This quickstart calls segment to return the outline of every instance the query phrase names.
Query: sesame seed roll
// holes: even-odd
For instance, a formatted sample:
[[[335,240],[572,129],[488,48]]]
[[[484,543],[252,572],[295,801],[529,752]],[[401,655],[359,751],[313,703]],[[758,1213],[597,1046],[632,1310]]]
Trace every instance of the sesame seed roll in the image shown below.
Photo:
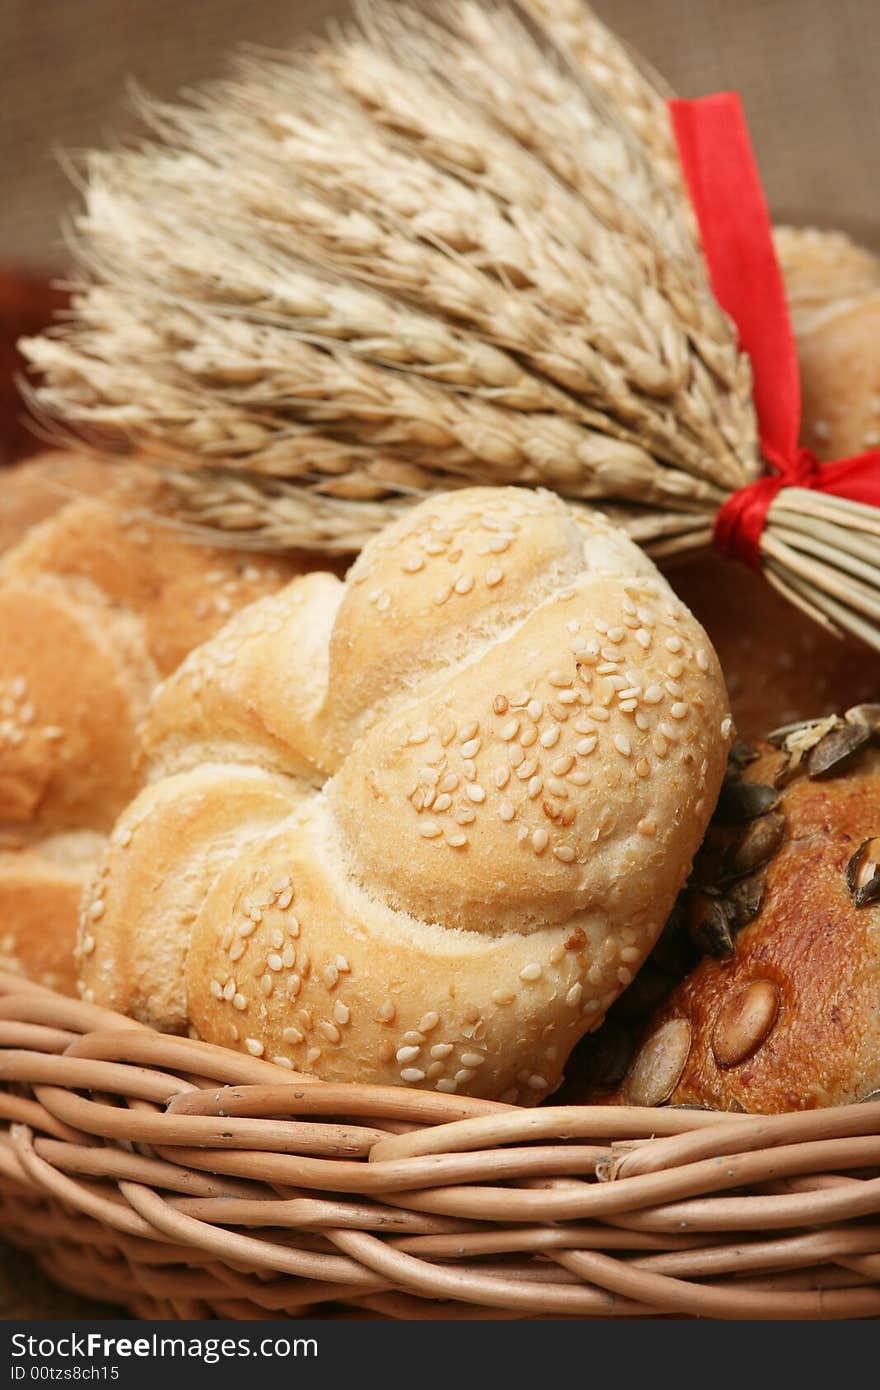
[[[329,1079],[410,1085],[534,1104],[558,1086],[571,1046],[599,1023],[651,949],[690,867],[718,793],[732,732],[722,675],[707,636],[641,551],[599,514],[578,515],[545,491],[473,488],[432,497],[368,544],[344,581],[314,573],[246,609],[187,659],[156,695],[143,737],[154,779],[123,814],[85,907],[79,967],[84,996],[144,1019]]]

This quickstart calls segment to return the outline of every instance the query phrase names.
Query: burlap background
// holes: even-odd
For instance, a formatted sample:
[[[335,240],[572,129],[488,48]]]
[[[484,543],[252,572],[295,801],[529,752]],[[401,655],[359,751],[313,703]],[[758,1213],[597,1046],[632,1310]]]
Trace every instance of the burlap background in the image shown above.
[[[876,153],[880,136],[880,4],[875,0],[596,0],[596,8],[619,32],[637,46],[684,96],[735,85],[743,93],[772,209],[779,219],[841,226],[880,245],[880,191]],[[240,40],[281,46],[346,6],[338,0],[1,0],[0,51],[4,57],[2,116],[0,120],[0,260],[37,267],[64,263],[58,221],[72,194],[52,151],[103,143],[125,124],[124,82],[131,75],[156,94],[172,95],[182,87],[221,72],[226,52]]]

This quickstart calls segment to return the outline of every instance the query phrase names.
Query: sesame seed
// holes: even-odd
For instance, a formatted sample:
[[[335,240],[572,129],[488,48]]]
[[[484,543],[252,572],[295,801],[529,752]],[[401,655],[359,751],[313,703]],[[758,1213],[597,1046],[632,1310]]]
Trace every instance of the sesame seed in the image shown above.
[[[498,566],[492,566],[486,571],[485,580],[488,587],[495,587],[503,580],[503,572]]]
[[[543,706],[542,702],[536,699],[531,699],[526,707],[526,712],[533,722],[538,722],[541,718],[543,714]]]
[[[629,699],[620,701],[619,708],[623,713],[631,713],[636,710],[638,702],[634,699]]]
[[[469,1068],[477,1068],[482,1065],[485,1060],[484,1054],[472,1052],[462,1053],[460,1060],[463,1066]]]
[[[335,961],[338,970],[342,973],[346,973],[350,971],[350,966],[347,959],[344,955],[338,954]]]
[[[418,1027],[418,1031],[422,1033],[427,1033],[433,1030],[439,1023],[439,1014],[434,1011],[430,1011],[421,1018]]]
[[[656,822],[651,818],[646,818],[638,822],[637,828],[640,834],[647,837],[653,837],[656,833]]]
[[[313,1046],[306,1052],[306,1064],[309,1066],[313,1065],[321,1058],[321,1050],[319,1047]]]
[[[428,821],[423,823],[419,827],[419,833],[422,838],[435,838],[442,834],[442,827],[433,821]]]
[[[643,627],[635,630],[635,638],[641,647],[646,650],[651,646],[652,638],[650,633]]]
[[[230,948],[228,953],[230,961],[235,962],[242,957],[246,949],[246,943],[238,939]]]
[[[270,974],[266,973],[260,978],[260,988],[263,995],[268,998],[272,995],[274,987],[274,982]]]
[[[558,726],[553,726],[543,732],[540,736],[540,742],[542,747],[546,749],[552,748],[557,742],[560,736],[560,730]]]
[[[550,794],[558,798],[566,799],[568,795],[568,791],[564,783],[560,778],[554,777],[547,778],[546,786]]]
[[[575,857],[575,852],[573,848],[567,845],[554,846],[553,852],[554,856],[563,863],[570,863],[574,861]]]
[[[302,982],[299,974],[293,973],[288,978],[287,984],[288,994],[294,999],[300,991]]]
[[[555,759],[551,765],[551,770],[553,774],[560,777],[565,775],[574,765],[575,761],[574,755],[570,754],[563,754]]]
[[[607,722],[610,718],[608,710],[600,706],[591,706],[588,711],[590,717],[598,722]]]
[[[282,1033],[282,1037],[285,1042],[293,1045],[301,1043],[304,1039],[304,1035],[296,1027],[286,1027]]]
[[[465,789],[466,795],[471,802],[478,803],[484,802],[486,794],[482,786],[478,783],[474,782],[467,785]]]
[[[613,742],[616,749],[621,755],[627,757],[631,756],[632,750],[630,740],[625,734],[618,733],[613,736]]]
[[[608,639],[613,643],[617,644],[622,642],[626,635],[626,630],[620,626],[609,628],[607,635]]]
[[[379,1022],[385,1023],[389,1023],[393,1022],[396,1016],[396,1006],[393,1001],[389,999],[384,1002],[377,1011],[377,1018]]]
[[[532,746],[536,743],[538,736],[538,730],[533,726],[529,726],[522,730],[520,737],[520,745],[524,748],[528,748]]]
[[[276,1055],[271,1059],[273,1063],[286,1069],[293,1070],[293,1063],[287,1058],[281,1055]]]
[[[506,787],[510,779],[510,768],[501,766],[495,770],[494,777],[494,782],[497,789],[502,790]]]
[[[552,686],[559,688],[567,688],[571,686],[572,682],[572,678],[563,671],[557,669],[550,672],[547,679]]]
[[[212,979],[210,982],[209,989],[212,996],[218,1000],[222,998],[222,987],[217,979]]]
[[[283,962],[280,954],[272,952],[267,956],[267,965],[270,970],[276,972],[281,970]]]
[[[472,823],[475,819],[475,813],[472,808],[468,806],[464,806],[457,811],[455,817],[456,822],[460,825],[467,825]]]
[[[704,649],[698,649],[696,653],[696,662],[699,669],[703,672],[709,671],[709,659]]]
[[[509,822],[513,820],[515,816],[515,809],[512,803],[507,800],[503,800],[498,808],[499,817],[505,822]]]
[[[474,737],[477,733],[479,729],[479,721],[474,720],[463,726],[459,731],[459,737],[464,742]],[[471,756],[469,753],[465,756]]]
[[[226,983],[223,990],[223,997],[228,1003],[232,1000],[236,992],[236,983],[234,977],[231,977]]]
[[[519,973],[519,978],[526,982],[534,982],[541,978],[543,972],[541,965],[537,962],[530,962],[523,967]]]
[[[418,555],[413,555],[405,559],[402,565],[403,571],[407,573],[416,573],[420,571],[424,568],[425,562],[422,556]]]
[[[464,758],[469,759],[474,758],[479,750],[481,743],[481,739],[477,738],[470,738],[461,745],[461,753]]]
[[[447,1078],[442,1078],[435,1083],[435,1090],[444,1093],[454,1094],[457,1089],[457,1084],[455,1080]]]
[[[410,733],[407,741],[410,745],[417,746],[428,741],[430,734],[430,730],[425,726],[419,726]]]
[[[395,1055],[397,1061],[402,1064],[415,1060],[421,1049],[418,1045],[400,1047]]]
[[[533,1090],[543,1090],[547,1088],[548,1084],[547,1080],[542,1076],[538,1074],[533,1074],[528,1077],[527,1086]]]
[[[318,1020],[317,1029],[328,1042],[335,1043],[339,1043],[341,1036],[336,1025],[328,1020]]]
[[[407,1084],[416,1084],[426,1079],[425,1071],[415,1068],[403,1068],[400,1072],[400,1077],[403,1082]]]
[[[455,591],[461,595],[465,595],[472,590],[474,583],[473,575],[467,574],[463,574],[456,579],[453,586]]]
[[[235,1009],[239,1011],[244,1011],[247,1006],[247,998],[240,993],[236,993],[233,998],[232,1002]]]
[[[684,692],[682,686],[674,680],[668,680],[666,683],[666,689],[670,695],[676,698],[681,698]]]
[[[733,728],[733,720],[728,716],[723,719],[721,725],[721,731],[722,737],[727,738],[731,735]]]
[[[459,785],[460,779],[458,775],[454,773],[446,773],[441,779],[438,784],[438,790],[441,794],[454,791]]]
[[[88,915],[92,921],[98,921],[104,914],[106,905],[103,899],[97,898],[91,904],[88,911]]]
[[[454,1078],[457,1083],[461,1085],[465,1085],[472,1080],[474,1073],[472,1069],[462,1068],[456,1072]]]
[[[531,840],[533,849],[536,854],[541,854],[546,848],[549,841],[549,837],[547,831],[540,827],[532,833]]]
[[[433,808],[436,813],[440,813],[444,812],[450,808],[452,804],[452,797],[447,793],[442,793],[433,800]]]
[[[581,983],[577,982],[567,992],[565,1001],[567,1006],[572,1008],[577,1007],[582,996],[583,988]]]
[[[499,733],[501,739],[508,742],[515,738],[519,730],[519,719],[513,718],[503,725]]]
[[[646,758],[642,757],[635,763],[635,770],[638,777],[642,779],[647,778],[650,772],[650,766]]]
[[[685,668],[682,660],[677,658],[669,662],[667,668],[667,672],[670,677],[677,679],[683,674]]]
[[[426,1079],[433,1080],[443,1075],[445,1069],[442,1061],[434,1061],[427,1066],[426,1073]]]
[[[331,962],[324,966],[322,973],[322,977],[325,988],[329,991],[333,989],[338,984],[339,974],[338,970],[335,964]]]
[[[255,930],[258,924],[250,919],[247,919],[239,925],[237,929],[237,935],[241,938],[249,938]]]
[[[590,775],[584,770],[579,769],[569,773],[567,779],[570,784],[579,787],[583,787],[589,785],[591,780]],[[573,819],[574,813],[573,808],[566,808],[570,812]]]
[[[448,1043],[442,1043],[432,1046],[430,1053],[431,1057],[437,1059],[444,1059],[452,1053],[453,1049],[453,1045]]]
[[[531,777],[527,789],[527,794],[530,799],[535,799],[541,792],[543,785],[543,779],[538,775]]]
[[[467,781],[474,781],[476,777],[476,767],[475,762],[471,759],[463,759],[462,764],[462,770]]]
[[[455,832],[448,835],[446,842],[451,848],[460,848],[465,846],[468,842],[468,836],[463,832]]]
[[[256,1039],[252,1038],[245,1038],[245,1047],[250,1054],[255,1057],[261,1057],[265,1051],[263,1043]]]
[[[676,702],[671,706],[670,713],[671,717],[677,720],[681,720],[688,716],[688,705],[682,702]]]

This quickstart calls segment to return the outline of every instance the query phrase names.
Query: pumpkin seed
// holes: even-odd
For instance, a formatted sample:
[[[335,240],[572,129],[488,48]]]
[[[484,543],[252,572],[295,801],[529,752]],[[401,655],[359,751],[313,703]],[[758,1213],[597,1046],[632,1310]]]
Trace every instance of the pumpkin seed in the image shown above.
[[[880,703],[865,703],[850,708],[845,713],[844,718],[849,723],[869,727],[876,738],[880,733]]]
[[[737,878],[752,873],[770,860],[779,848],[784,838],[787,824],[785,815],[779,811],[772,811],[752,822],[740,840],[728,848],[724,858],[724,875]]]
[[[732,780],[726,780],[722,785],[714,816],[715,822],[725,825],[741,824],[764,815],[775,808],[779,800],[779,793],[774,787],[761,783]]]
[[[871,728],[866,725],[845,723],[829,732],[810,752],[807,758],[807,773],[811,779],[819,779],[840,774],[850,766],[871,738]]]
[[[864,841],[849,860],[846,871],[846,885],[854,898],[856,908],[862,908],[880,899],[880,835]]]
[[[688,906],[688,931],[693,942],[702,953],[721,959],[728,959],[733,956],[734,946],[727,909],[723,901],[709,890],[692,893]]]
[[[765,883],[765,873],[759,872],[732,885],[726,894],[724,901],[730,930],[736,934],[755,918],[760,910],[763,899]]]

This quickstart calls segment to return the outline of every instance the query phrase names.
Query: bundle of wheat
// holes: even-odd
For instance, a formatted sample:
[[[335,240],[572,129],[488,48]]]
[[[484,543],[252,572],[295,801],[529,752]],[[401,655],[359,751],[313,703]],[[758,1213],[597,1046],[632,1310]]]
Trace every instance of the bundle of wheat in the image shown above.
[[[660,86],[578,0],[527,0],[519,7],[450,0],[439,17],[367,0],[356,25],[301,55],[242,56],[232,77],[176,106],[137,98],[149,138],[140,146],[90,154],[73,238],[78,271],[72,320],[24,347],[44,379],[34,398],[37,410],[80,434],[133,447],[167,471],[182,518],[197,528],[226,531],[241,545],[355,550],[398,511],[431,490],[482,482],[550,486],[574,502],[602,501],[635,537],[660,557],[705,547],[724,499],[762,474],[748,360],[711,292]],[[877,510],[787,487],[774,501],[762,544],[769,579],[802,606],[880,646],[880,573],[869,557],[880,528]]]

